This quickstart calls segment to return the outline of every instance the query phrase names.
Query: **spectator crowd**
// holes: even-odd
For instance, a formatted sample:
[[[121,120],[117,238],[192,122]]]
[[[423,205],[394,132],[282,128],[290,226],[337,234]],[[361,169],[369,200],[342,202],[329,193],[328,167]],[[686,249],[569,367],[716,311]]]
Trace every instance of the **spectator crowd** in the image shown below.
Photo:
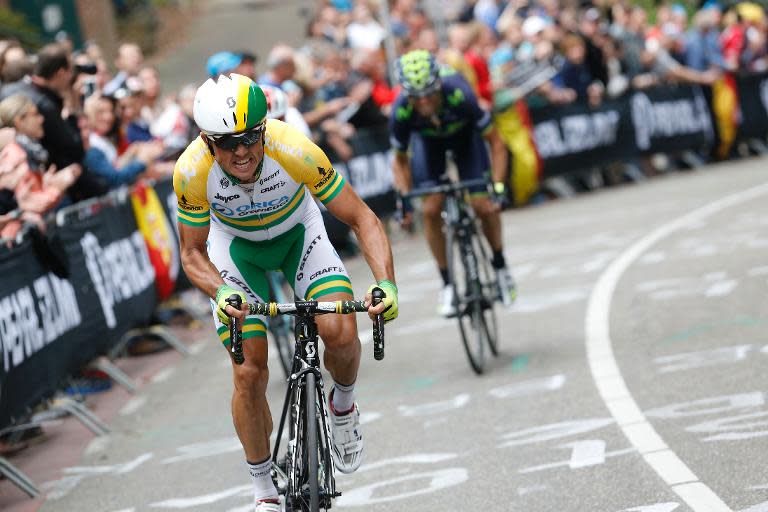
[[[594,106],[609,98],[662,83],[713,84],[723,73],[765,71],[768,67],[765,12],[759,5],[747,2],[728,4],[710,0],[694,9],[691,4],[661,3],[652,13],[625,0],[452,0],[444,1],[390,0],[387,11],[381,11],[378,2],[359,0],[321,0],[308,21],[305,41],[298,48],[280,43],[270,49],[224,51],[209,56],[198,81],[174,92],[163,91],[158,69],[146,64],[140,46],[130,42],[122,43],[113,59],[92,42],[75,51],[67,40],[42,47],[33,54],[13,40],[0,41],[0,234],[1,238],[13,237],[24,221],[44,226],[44,216],[75,202],[100,195],[142,177],[156,178],[171,175],[176,157],[198,133],[191,116],[196,86],[208,76],[231,72],[247,75],[264,85],[274,109],[273,115],[299,127],[338,160],[348,160],[354,155],[350,140],[358,130],[385,127],[398,89],[387,67],[392,58],[414,49],[426,49],[437,55],[440,62],[459,71],[473,87],[483,108],[499,111],[524,97],[529,103],[561,105],[576,102]]]

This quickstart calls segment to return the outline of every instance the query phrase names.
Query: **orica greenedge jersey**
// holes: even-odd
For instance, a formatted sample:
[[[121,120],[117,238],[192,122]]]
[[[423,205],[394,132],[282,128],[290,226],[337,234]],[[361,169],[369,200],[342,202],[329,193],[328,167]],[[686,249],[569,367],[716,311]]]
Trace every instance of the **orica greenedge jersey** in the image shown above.
[[[190,144],[176,163],[173,180],[178,202],[178,221],[187,225],[204,227],[210,224],[235,236],[255,241],[269,240],[287,231],[318,211],[312,195],[326,205],[337,196],[344,186],[345,180],[331,165],[325,153],[298,130],[283,122],[269,119],[266,127],[264,161],[252,194],[234,184],[217,163],[200,136]]]

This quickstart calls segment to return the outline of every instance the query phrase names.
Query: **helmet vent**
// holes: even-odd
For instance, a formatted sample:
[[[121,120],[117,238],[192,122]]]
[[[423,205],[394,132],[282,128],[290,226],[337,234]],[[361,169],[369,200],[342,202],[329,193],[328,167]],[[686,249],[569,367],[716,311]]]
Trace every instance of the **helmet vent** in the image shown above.
[[[226,127],[227,126],[228,128],[228,124],[225,118],[222,118],[222,120]]]
[[[232,112],[234,122],[235,126],[237,124],[237,120],[236,113],[234,112]]]

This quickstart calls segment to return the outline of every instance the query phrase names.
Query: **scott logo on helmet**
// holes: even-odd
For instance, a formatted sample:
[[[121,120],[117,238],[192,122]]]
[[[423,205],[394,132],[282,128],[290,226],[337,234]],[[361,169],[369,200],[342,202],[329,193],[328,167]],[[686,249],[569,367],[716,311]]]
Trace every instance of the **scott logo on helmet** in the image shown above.
[[[234,97],[229,96],[231,97],[227,97],[226,102],[228,107],[231,108],[235,108],[236,104]]]

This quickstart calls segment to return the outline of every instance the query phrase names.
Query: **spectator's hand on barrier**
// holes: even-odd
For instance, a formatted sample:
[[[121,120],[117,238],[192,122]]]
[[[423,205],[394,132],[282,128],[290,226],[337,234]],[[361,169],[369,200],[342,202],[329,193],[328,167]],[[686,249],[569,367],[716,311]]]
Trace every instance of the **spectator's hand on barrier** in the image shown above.
[[[82,167],[78,164],[74,163],[64,168],[57,172],[55,165],[51,165],[43,178],[43,183],[64,193],[68,188],[72,186],[82,173]]]
[[[19,206],[22,210],[40,214],[44,214],[54,206],[61,199],[61,193],[51,187],[43,190],[32,190],[35,185],[35,179],[31,174],[23,178],[14,191],[15,198]]]
[[[708,85],[712,85],[720,79],[722,75],[722,73],[719,69],[713,68],[702,73],[702,80],[704,84]]]
[[[38,228],[41,233],[45,233],[46,227],[45,222],[41,215],[33,212],[26,211],[21,214],[20,218],[24,223],[28,223],[33,224]]]
[[[138,146],[136,156],[137,159],[148,165],[152,163],[161,156],[164,150],[163,143],[158,140],[142,143]]]
[[[602,102],[604,95],[605,91],[605,87],[599,82],[594,82],[587,87],[588,104],[593,108],[599,107]]]
[[[243,292],[225,285],[221,285],[217,290],[215,300],[218,306],[216,312],[219,319],[224,325],[229,325],[229,317],[233,316],[241,320],[244,320],[248,312],[248,306],[246,297]],[[239,311],[234,308],[225,301],[232,295],[238,295],[242,301],[241,310]]]
[[[370,286],[365,297],[365,301],[369,308],[368,312],[371,319],[374,320],[376,315],[383,314],[384,321],[388,322],[397,318],[398,314],[398,293],[397,286],[392,282],[388,280],[383,280]],[[385,294],[384,299],[375,307],[371,307],[373,290],[378,287],[383,290]]]

